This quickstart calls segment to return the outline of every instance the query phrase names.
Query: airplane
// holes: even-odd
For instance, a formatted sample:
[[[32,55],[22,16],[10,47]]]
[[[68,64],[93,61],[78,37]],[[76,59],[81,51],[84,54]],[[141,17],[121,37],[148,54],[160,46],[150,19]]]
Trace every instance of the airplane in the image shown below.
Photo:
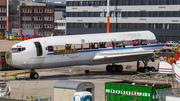
[[[10,50],[5,54],[7,64],[14,66],[18,68],[27,69],[31,69],[30,78],[33,79],[37,79],[39,76],[35,69],[39,69],[61,67],[72,66],[87,65],[91,65],[106,64],[110,63],[113,65],[106,65],[106,72],[123,72],[123,65],[117,65],[117,63],[123,62],[138,61],[142,60],[144,64],[144,68],[140,66],[139,71],[148,71],[156,68],[147,66],[148,61],[153,58],[153,51],[161,49],[164,47],[164,44],[157,44],[155,35],[149,31],[131,31],[129,32],[121,32],[107,33],[91,34],[77,35],[55,36],[39,38],[32,39],[20,42],[12,46]],[[133,45],[134,40],[139,40],[139,45]],[[87,73],[90,71],[86,70],[85,72]]]

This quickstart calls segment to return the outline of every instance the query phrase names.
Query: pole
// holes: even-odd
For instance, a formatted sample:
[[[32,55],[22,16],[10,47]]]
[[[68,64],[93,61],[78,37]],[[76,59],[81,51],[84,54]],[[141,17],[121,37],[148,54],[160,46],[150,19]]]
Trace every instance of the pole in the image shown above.
[[[109,0],[107,0],[107,33],[109,33]]]
[[[8,30],[8,34],[6,35],[6,39],[8,39],[9,33],[9,0],[7,0],[7,15],[6,22],[7,20],[6,24],[7,22],[6,30]]]

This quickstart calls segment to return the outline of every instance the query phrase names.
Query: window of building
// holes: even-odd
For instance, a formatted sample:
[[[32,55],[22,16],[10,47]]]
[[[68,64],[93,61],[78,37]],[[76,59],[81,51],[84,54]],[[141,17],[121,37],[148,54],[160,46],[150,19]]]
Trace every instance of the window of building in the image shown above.
[[[88,1],[83,1],[83,6],[88,6]]]
[[[44,32],[44,35],[49,36],[53,33],[51,32]]]
[[[164,36],[159,36],[159,42],[164,42],[165,40],[164,41]]]
[[[71,12],[67,12],[67,17],[72,17],[71,14]]]
[[[89,23],[89,27],[87,28],[94,28],[93,25],[93,23]]]
[[[53,17],[49,16],[45,16],[44,19],[46,21],[53,21]]]
[[[23,16],[22,19],[22,21],[31,21],[31,17],[29,16]]]
[[[166,0],[166,4],[169,5],[173,4],[172,3],[172,0]]]
[[[122,29],[127,29],[127,23],[122,23]]]
[[[6,12],[6,8],[0,8],[0,12],[5,13]]]
[[[77,23],[72,23],[72,28],[77,28]]]
[[[122,24],[121,23],[117,23],[116,26],[117,29],[121,29],[122,28]]]
[[[148,5],[149,1],[150,0],[140,0],[140,5]]]
[[[22,11],[22,13],[31,13],[31,9],[27,8],[23,8]]]
[[[83,1],[78,1],[78,5],[81,6],[83,6]]]
[[[53,9],[45,9],[45,11],[43,12],[48,13],[53,13]]]
[[[26,29],[30,29],[31,28],[31,24],[22,24],[22,28]]]
[[[134,0],[128,0],[128,5],[134,5]]]
[[[67,28],[71,28],[71,23],[67,23]]]
[[[68,6],[72,6],[70,5],[71,1],[66,1],[66,5]]]
[[[177,30],[179,29],[179,24],[172,24],[172,29]]]
[[[117,1],[117,5],[122,5],[122,0],[117,0],[116,3]]]
[[[92,12],[88,12],[88,17],[94,17],[94,13]]]
[[[94,6],[94,1],[88,1],[88,6]]]
[[[53,25],[51,24],[44,24],[44,28],[53,28]]]
[[[172,17],[178,17],[179,15],[179,11],[172,11]]]
[[[133,26],[134,28],[133,24],[134,23],[128,23],[128,29],[134,29]]]
[[[179,40],[178,41],[178,36],[172,36],[172,40],[178,42]]]
[[[153,14],[153,12],[151,11],[149,11],[149,17],[154,17]]]
[[[105,28],[104,23],[99,23],[99,28]]]
[[[71,17],[78,17],[78,12],[72,12],[72,14],[73,16]]]
[[[40,24],[33,24],[33,28],[42,28],[42,25]]]
[[[153,0],[149,0],[149,5],[153,5]]]
[[[134,17],[140,17],[140,12],[134,12]]]
[[[116,28],[116,24],[114,23],[110,23],[110,27],[111,29],[115,29]]]
[[[165,29],[170,29],[170,25],[168,24],[166,24]]]
[[[83,29],[84,28],[88,28],[88,23],[84,23]]]
[[[40,9],[33,9],[33,13],[42,13],[42,10]]]
[[[78,28],[83,28],[83,23],[78,23]]]
[[[110,17],[116,17],[116,12],[110,12]]]
[[[99,1],[99,6],[107,6],[107,1]]]
[[[154,5],[158,5],[159,1],[160,0],[153,0]]]
[[[117,17],[122,17],[122,16],[121,12],[117,12]]]
[[[158,11],[154,11],[153,13],[153,17],[159,17]]]
[[[146,12],[145,11],[141,11],[140,13],[140,17],[146,17]]]
[[[0,16],[0,21],[6,21],[6,18],[8,17],[4,16]]]
[[[138,0],[134,0],[134,5],[140,5],[140,1]]]
[[[159,11],[159,17],[166,17],[166,12],[164,11]]]
[[[33,21],[41,21],[42,19],[42,17],[40,16],[34,16],[33,19]]]
[[[127,5],[128,4],[128,0],[122,0],[122,5]]]
[[[99,17],[99,12],[94,12],[94,17]]]
[[[140,25],[140,29],[145,29],[145,23],[141,23]]]
[[[83,17],[88,17],[88,12],[83,12]]]
[[[166,13],[166,17],[172,17],[172,12],[171,11],[167,11]]]
[[[110,0],[110,4],[111,6],[115,6],[116,4],[116,0]]]
[[[159,0],[159,5],[166,5],[166,0]]]
[[[159,29],[159,28],[158,24],[154,24],[153,30],[154,29]]]
[[[94,1],[94,6],[99,6],[99,1]]]
[[[105,17],[105,13],[104,12],[100,12],[100,17]]]
[[[98,25],[98,23],[94,23],[94,28],[99,28]]]
[[[78,17],[83,17],[83,13],[82,12],[78,12]]]
[[[128,13],[126,12],[122,12],[122,17],[128,17]]]
[[[171,39],[172,41],[171,36],[166,36],[166,41],[171,41]]]
[[[140,27],[139,28],[139,23],[134,23],[134,29],[139,29]]]
[[[128,17],[134,17],[134,12],[128,12]]]
[[[173,3],[171,4],[178,5],[179,4],[179,0],[173,0]]]

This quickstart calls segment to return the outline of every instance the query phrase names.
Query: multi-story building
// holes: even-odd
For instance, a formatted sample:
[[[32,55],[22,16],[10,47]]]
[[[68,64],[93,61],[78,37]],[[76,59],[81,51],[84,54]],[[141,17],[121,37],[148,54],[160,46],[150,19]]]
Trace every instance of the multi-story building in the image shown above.
[[[5,5],[0,5],[0,30],[0,34],[4,34],[6,29],[6,24],[7,16],[6,12],[7,14],[7,8],[6,10],[7,6]],[[2,0],[3,1],[0,1],[0,4],[3,3],[1,4],[5,4],[6,3]]]
[[[35,29],[38,30],[40,36],[41,35],[49,35],[53,33],[54,29],[54,7],[52,6],[26,6],[20,5],[19,10],[19,28],[31,29]]]
[[[162,41],[173,40],[178,41],[180,38],[180,33],[179,35],[180,27],[180,0],[110,0],[110,32],[134,31],[141,30],[149,30],[153,32],[156,36],[158,40],[162,42]],[[67,5],[66,9],[67,15],[66,20],[67,26],[66,33],[69,34],[78,34],[97,33],[106,32],[107,22],[106,14],[107,10],[107,0],[67,0]]]

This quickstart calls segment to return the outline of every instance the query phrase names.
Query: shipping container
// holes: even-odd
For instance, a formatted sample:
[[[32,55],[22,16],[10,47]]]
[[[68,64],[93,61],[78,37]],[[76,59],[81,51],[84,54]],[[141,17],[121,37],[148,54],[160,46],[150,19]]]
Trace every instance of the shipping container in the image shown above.
[[[105,82],[105,101],[165,101],[165,99],[161,100],[163,99],[160,100],[158,96],[157,91],[159,89],[164,89],[171,88],[171,85],[168,83],[162,83],[164,84],[157,83],[159,84],[155,83],[154,84],[152,83],[144,83],[140,82],[126,81],[119,81],[117,82]]]

